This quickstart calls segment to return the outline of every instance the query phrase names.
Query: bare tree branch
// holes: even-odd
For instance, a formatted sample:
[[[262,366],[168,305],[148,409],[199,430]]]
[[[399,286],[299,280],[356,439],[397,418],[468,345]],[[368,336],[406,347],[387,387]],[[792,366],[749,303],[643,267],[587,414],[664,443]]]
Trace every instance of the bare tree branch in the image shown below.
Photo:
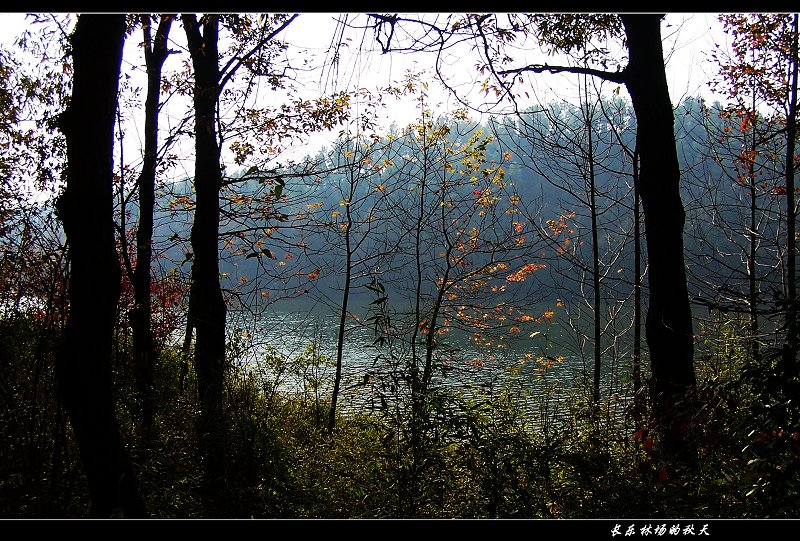
[[[626,83],[626,68],[617,72],[613,72],[585,67],[571,66],[551,66],[547,64],[533,64],[519,68],[498,71],[498,75],[517,75],[524,72],[542,73],[546,72],[554,74],[561,73],[567,73],[591,75],[602,79],[620,84]]]

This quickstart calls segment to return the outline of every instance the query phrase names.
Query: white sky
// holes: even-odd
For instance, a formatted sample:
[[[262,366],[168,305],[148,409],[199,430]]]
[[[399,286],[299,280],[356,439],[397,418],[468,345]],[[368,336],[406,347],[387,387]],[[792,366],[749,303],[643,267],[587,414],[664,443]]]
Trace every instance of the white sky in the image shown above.
[[[715,46],[715,41],[724,41],[722,28],[714,13],[677,13],[668,15],[662,27],[668,82],[673,103],[678,103],[684,96],[701,94],[708,98],[714,99],[707,85],[713,68],[708,59]],[[431,62],[431,57],[416,53],[412,55],[399,54],[359,56],[342,62],[340,72],[346,84],[359,84],[368,86],[385,85],[402,78],[406,70],[414,66],[418,68]],[[291,41],[322,50],[329,45],[333,32],[331,21],[341,14],[331,13],[302,14],[299,20],[288,28],[285,36]],[[548,74],[541,74],[528,83],[535,88],[539,97],[566,97],[564,87],[559,87],[561,78]],[[454,57],[451,68],[454,74],[461,73],[467,78],[474,77],[474,59]],[[375,44],[367,35],[368,47]],[[350,49],[355,50],[358,44],[351,43]],[[550,65],[558,62],[550,59]],[[350,14],[351,18],[358,14]]]
[[[707,98],[714,99],[707,86],[713,67],[707,58],[715,46],[714,40],[724,42],[724,35],[714,13],[679,13],[668,15],[662,27],[668,82],[673,103],[677,104],[684,96],[700,94]],[[337,91],[355,85],[374,90],[379,87],[398,83],[408,69],[421,70],[431,63],[431,55],[405,54],[381,54],[343,56],[336,85]],[[286,29],[283,38],[308,52],[291,60],[296,64],[307,56],[311,65],[321,65],[334,34],[336,13],[304,13]],[[575,75],[565,87],[560,77],[542,73],[525,81],[531,97],[539,100],[563,97],[569,99],[569,92],[574,92]],[[23,13],[0,13],[0,43],[11,49],[14,40],[27,23]],[[451,83],[458,85],[474,85],[479,83],[474,67],[474,61],[467,52],[464,58],[455,57],[450,59],[453,76]],[[394,120],[403,126],[416,116],[415,104],[408,100],[387,110],[386,126]],[[128,39],[123,72],[144,74],[140,57],[135,50],[140,35],[136,33]],[[437,88],[435,77],[429,76],[432,110],[444,112],[459,106],[442,90]],[[318,71],[300,76],[300,81],[306,83],[310,96],[335,89],[331,78],[322,79]],[[349,51],[356,52],[359,48],[358,40],[365,39],[364,48],[375,47],[371,34],[350,34]],[[174,55],[167,60],[165,71],[179,69],[186,55]],[[180,25],[175,25],[171,33],[174,48],[181,46],[185,38]],[[127,130],[131,145],[138,146],[140,127],[136,125]],[[126,154],[127,161],[135,154]],[[348,14],[351,19],[360,14]],[[456,82],[456,76],[464,79]],[[183,116],[182,111],[174,117]],[[548,60],[553,65],[557,60]],[[312,147],[320,142],[311,142]],[[304,152],[313,152],[310,147]],[[440,102],[440,108],[433,107]]]
[[[714,40],[721,41],[724,37],[720,25],[713,13],[677,13],[668,15],[662,29],[670,88],[675,103],[686,93],[707,92],[706,83],[709,78],[707,56],[714,47]],[[350,60],[341,70],[351,83],[356,81],[353,70],[357,65],[361,68],[360,83],[366,86],[384,85],[401,78],[407,68],[420,59],[420,55],[394,55],[373,55]],[[332,22],[339,13],[304,13],[285,31],[285,37],[291,42],[321,53],[330,43],[334,29]],[[0,43],[9,46],[26,24],[24,13],[0,13]],[[172,32],[172,39],[180,39],[182,32]],[[350,49],[355,49],[358,44],[352,43]],[[351,18],[359,14],[349,14]]]

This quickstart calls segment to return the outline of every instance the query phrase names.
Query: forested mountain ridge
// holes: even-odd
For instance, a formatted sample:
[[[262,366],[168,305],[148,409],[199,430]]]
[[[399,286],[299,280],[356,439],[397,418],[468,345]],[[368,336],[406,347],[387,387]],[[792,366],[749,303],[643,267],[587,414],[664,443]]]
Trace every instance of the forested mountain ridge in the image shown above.
[[[676,141],[683,168],[688,172],[687,181],[682,184],[681,195],[687,207],[686,252],[702,263],[702,271],[714,275],[727,272],[731,279],[720,286],[732,291],[746,286],[746,270],[729,231],[746,227],[741,212],[741,194],[735,182],[724,181],[723,164],[703,152],[708,135],[703,123],[709,107],[697,98],[688,98],[676,107]],[[528,163],[531,141],[508,125],[492,120],[486,125],[441,120],[451,133],[458,133],[465,141],[475,133],[494,134],[485,147],[487,160],[504,164],[504,181],[509,187],[509,195],[497,204],[507,209],[509,197],[517,197],[527,202],[539,234],[546,234],[548,221],[570,214],[569,222],[573,231],[570,251],[576,258],[587,260],[591,244],[586,242],[591,223],[578,172],[572,178],[556,168],[557,163],[540,163],[533,171]],[[259,260],[250,255],[265,249],[271,254],[282,254],[302,243],[306,251],[321,254],[315,259],[322,268],[335,269],[342,265],[341,256],[334,250],[325,250],[325,236],[304,233],[312,226],[299,224],[310,219],[309,206],[331,215],[339,210],[343,195],[336,188],[347,183],[347,172],[341,164],[322,175],[308,164],[335,164],[336,150],[324,149],[302,161],[304,169],[281,171],[287,179],[282,192],[286,200],[279,213],[252,223],[271,229],[287,229],[278,242],[266,242],[250,251],[248,246],[241,247],[244,257],[228,257],[221,261],[221,271],[232,283],[240,278],[258,276]],[[634,227],[629,201],[632,197],[631,172],[619,155],[604,158],[596,176],[595,188],[605,202],[600,213],[607,246],[624,245]],[[155,237],[181,243],[165,253],[178,268],[186,265],[191,219],[192,179],[175,182],[159,196]],[[248,201],[256,201],[265,181],[255,178],[244,169],[230,175],[231,194],[224,196],[224,203],[231,209]],[[608,280],[632,283],[633,257],[621,257],[614,260],[615,266]],[[336,272],[320,274],[312,285],[317,289],[335,287]],[[696,282],[692,296],[710,302],[719,294],[707,291],[705,282]],[[548,290],[554,290],[556,277],[542,271],[532,279]],[[235,237],[236,223],[232,222],[220,232],[221,250]],[[390,133],[391,140],[381,152],[394,155],[403,152],[400,138]],[[630,118],[633,113],[629,102],[616,103],[619,117]],[[635,131],[631,125],[623,134],[626,146],[633,147]],[[353,194],[364,198],[374,187],[364,183]],[[580,295],[576,279],[561,296]],[[555,259],[551,264],[560,264],[552,249],[542,259]],[[551,104],[554,110],[571,110],[568,104]],[[462,195],[472,192],[472,186],[461,187]],[[503,152],[513,153],[513,159],[504,160]],[[137,214],[134,206],[129,218],[135,222]],[[762,263],[772,268],[778,263],[774,260]],[[597,118],[599,129],[610,130],[602,125],[603,119]],[[366,250],[377,250],[376,245],[368,242]],[[595,150],[599,156],[609,152],[601,148]],[[385,275],[387,284],[396,281]],[[294,224],[284,228],[287,219]],[[397,169],[403,173],[402,161]],[[709,109],[720,109],[719,103]],[[544,131],[553,129],[545,124]],[[386,267],[381,273],[391,273]]]

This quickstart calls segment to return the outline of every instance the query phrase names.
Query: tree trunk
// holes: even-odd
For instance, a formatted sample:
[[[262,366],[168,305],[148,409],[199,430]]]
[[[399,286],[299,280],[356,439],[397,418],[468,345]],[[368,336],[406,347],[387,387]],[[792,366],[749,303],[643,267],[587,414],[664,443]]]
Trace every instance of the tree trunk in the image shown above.
[[[756,92],[753,88],[751,110],[748,114],[753,116],[751,123],[752,129],[752,137],[750,151],[752,157],[747,162],[748,178],[748,189],[750,197],[749,214],[749,246],[747,258],[748,292],[751,358],[754,361],[759,358],[759,337],[758,302],[757,259],[757,249],[759,241],[757,216],[757,199],[755,167],[755,158],[757,151],[757,135],[756,131],[758,122],[756,114]]]
[[[140,411],[142,432],[147,438],[151,431],[154,417],[154,407],[152,393],[155,356],[151,323],[151,275],[153,216],[155,201],[155,184],[158,143],[158,119],[162,66],[168,54],[167,40],[173,19],[172,15],[162,15],[155,39],[151,44],[150,19],[149,15],[141,15],[141,22],[143,27],[148,86],[145,107],[145,143],[142,170],[137,180],[139,196],[139,221],[136,236],[137,257],[132,281],[135,306],[131,313],[131,322],[135,375]]]
[[[125,15],[80,15],[71,39],[74,73],[71,103],[59,119],[60,127],[66,137],[68,166],[66,188],[56,204],[69,245],[70,274],[69,285],[69,313],[63,342],[56,360],[56,370],[62,399],[72,425],[87,479],[94,512],[98,517],[109,517],[119,509],[128,517],[143,517],[145,512],[127,452],[121,440],[112,391],[111,359],[113,334],[120,288],[120,271],[115,245],[113,221],[112,168],[113,135],[119,76],[125,29]]]
[[[584,111],[585,116],[584,120],[587,131],[588,146],[586,155],[588,184],[589,206],[591,224],[592,258],[593,309],[594,313],[593,324],[593,376],[592,399],[593,407],[599,407],[600,401],[601,357],[602,350],[601,345],[602,332],[601,323],[600,261],[598,239],[598,214],[596,200],[597,191],[596,186],[594,155],[593,126],[593,110],[589,107],[588,84],[584,75],[584,99],[586,107]]]
[[[345,206],[346,227],[344,231],[345,249],[345,269],[344,284],[337,337],[336,354],[336,365],[328,423],[328,434],[332,435],[335,428],[337,407],[343,368],[343,354],[346,326],[346,322],[353,270],[353,250],[351,242],[351,231],[353,223],[351,215],[350,205]],[[350,189],[347,201],[352,203],[354,195],[354,183],[351,177],[350,184]]]
[[[795,203],[795,162],[797,101],[798,83],[798,16],[795,12],[793,18],[792,29],[793,35],[792,40],[790,66],[791,72],[786,130],[787,137],[786,158],[787,229],[787,326],[787,340],[785,346],[785,356],[787,357],[788,365],[792,367],[790,371],[791,376],[796,376],[800,371],[795,360],[800,340],[798,336],[798,312],[796,286],[796,226]]]
[[[189,308],[191,321],[196,330],[195,351],[198,396],[200,405],[199,434],[199,449],[203,471],[202,493],[206,515],[215,515],[221,510],[222,492],[225,486],[225,472],[223,394],[226,308],[219,281],[219,262],[218,237],[220,216],[219,199],[222,177],[219,159],[220,153],[215,127],[215,114],[219,88],[218,43],[218,15],[204,16],[202,36],[195,15],[182,15],[194,69],[195,143],[195,179],[196,203],[191,238],[194,257]]]
[[[665,73],[660,28],[661,16],[656,14],[621,15],[627,38],[629,61],[625,75],[625,82],[636,114],[637,126],[637,147],[640,158],[639,193],[644,211],[645,235],[649,265],[648,281],[650,302],[645,325],[652,375],[651,386],[654,403],[653,413],[663,432],[665,452],[683,456],[685,438],[685,396],[694,392],[696,383],[693,361],[693,340],[692,319],[687,286],[683,246],[683,230],[685,214],[679,192],[680,176],[674,131],[674,118]]]

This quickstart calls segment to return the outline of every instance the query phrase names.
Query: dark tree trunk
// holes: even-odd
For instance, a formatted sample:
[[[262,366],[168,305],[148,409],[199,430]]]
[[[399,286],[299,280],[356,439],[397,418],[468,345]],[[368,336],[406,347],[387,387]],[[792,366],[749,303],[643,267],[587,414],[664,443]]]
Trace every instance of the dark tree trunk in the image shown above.
[[[154,40],[151,39],[150,15],[141,15],[141,22],[143,27],[148,83],[145,107],[145,143],[142,170],[137,180],[139,196],[139,221],[136,236],[137,257],[132,281],[135,306],[131,313],[131,323],[135,374],[143,434],[150,435],[155,414],[152,394],[155,353],[151,323],[151,275],[153,216],[155,201],[155,184],[157,160],[158,130],[158,119],[162,66],[168,54],[167,40],[174,15],[162,15]]]
[[[601,328],[601,298],[600,285],[601,281],[598,236],[598,215],[596,197],[597,193],[594,157],[593,124],[593,111],[589,106],[588,83],[585,87],[585,100],[586,104],[585,119],[587,130],[588,144],[587,153],[585,157],[588,162],[587,166],[589,205],[591,223],[593,306],[594,313],[593,326],[593,376],[592,399],[594,408],[600,406],[601,356],[602,351],[601,344],[602,333]]]
[[[333,434],[336,422],[336,412],[342,376],[344,343],[346,327],[346,320],[352,279],[353,265],[353,247],[351,241],[352,218],[350,205],[345,205],[345,212],[346,222],[347,227],[344,231],[345,249],[345,266],[344,287],[342,295],[342,303],[340,309],[340,317],[337,336],[336,365],[328,423],[328,430],[329,436]],[[351,177],[349,187],[348,201],[353,201],[355,187],[353,178]]]
[[[221,508],[225,477],[223,394],[226,308],[219,282],[219,263],[218,240],[220,214],[219,195],[222,179],[219,158],[220,154],[215,127],[215,113],[219,89],[218,42],[218,15],[206,15],[202,21],[203,34],[194,15],[182,15],[194,69],[195,143],[195,180],[196,202],[191,238],[194,257],[190,295],[190,319],[196,330],[195,351],[195,364],[200,412],[198,434],[203,473],[202,493],[206,515],[216,515]]]
[[[649,265],[649,305],[645,326],[652,373],[653,412],[663,431],[665,452],[681,454],[685,441],[684,397],[693,393],[696,383],[693,361],[693,342],[692,319],[687,287],[683,245],[684,210],[679,192],[680,176],[674,131],[674,118],[665,73],[660,28],[661,15],[656,14],[621,15],[627,38],[629,61],[625,74],[625,82],[636,114],[637,126],[637,147],[640,158],[640,176],[638,190],[644,211],[645,235]]]
[[[786,160],[787,228],[787,326],[787,338],[784,354],[791,369],[788,375],[796,376],[800,370],[795,360],[800,343],[796,286],[796,226],[795,203],[795,155],[797,126],[796,121],[798,102],[798,15],[794,13],[792,28],[793,33],[790,64],[791,70],[789,92],[789,101],[786,130],[787,137]]]
[[[748,299],[749,303],[751,360],[759,359],[759,337],[758,303],[757,258],[757,249],[759,240],[757,216],[758,209],[757,202],[755,167],[755,159],[748,160],[748,188],[750,197],[749,220],[749,247],[747,259],[748,287]],[[751,154],[755,157],[757,152],[757,140],[756,135],[757,119],[752,117],[752,137],[750,149]],[[755,117],[756,107],[756,94],[754,90],[752,97],[751,114]]]
[[[108,517],[121,509],[126,517],[143,517],[145,511],[127,453],[121,439],[114,403],[111,368],[112,343],[120,285],[120,272],[115,243],[113,222],[112,167],[113,135],[120,67],[125,29],[125,15],[80,15],[71,39],[74,73],[71,103],[60,118],[60,127],[66,137],[68,166],[66,188],[56,204],[68,242],[71,268],[69,283],[69,313],[63,342],[55,363],[62,399],[69,416],[81,456],[95,514],[100,517]]]

